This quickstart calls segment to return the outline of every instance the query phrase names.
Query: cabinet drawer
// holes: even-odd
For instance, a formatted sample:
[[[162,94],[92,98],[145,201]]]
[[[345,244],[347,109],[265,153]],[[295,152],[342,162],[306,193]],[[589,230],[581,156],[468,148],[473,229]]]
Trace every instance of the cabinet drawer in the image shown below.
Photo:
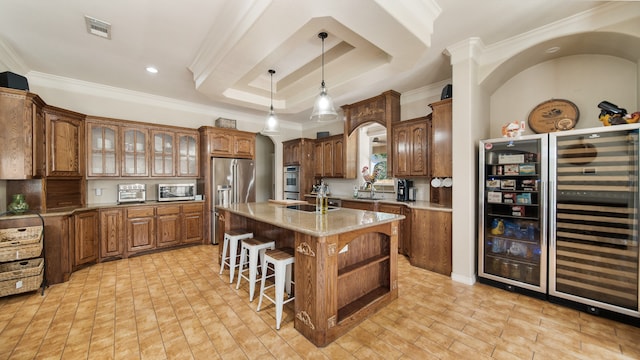
[[[401,214],[402,212],[402,207],[400,206],[389,205],[383,204],[379,204],[378,207],[378,211],[381,212],[396,214]]]
[[[164,215],[179,214],[181,210],[181,206],[179,205],[164,205],[160,206],[156,206],[156,212],[158,216]]]
[[[154,208],[150,206],[148,207],[139,207],[131,208],[127,209],[127,218],[135,218],[146,217],[150,217],[154,216]]]
[[[201,203],[197,203],[199,204],[193,204],[183,205],[183,211],[184,213],[201,212],[203,211],[203,204]]]

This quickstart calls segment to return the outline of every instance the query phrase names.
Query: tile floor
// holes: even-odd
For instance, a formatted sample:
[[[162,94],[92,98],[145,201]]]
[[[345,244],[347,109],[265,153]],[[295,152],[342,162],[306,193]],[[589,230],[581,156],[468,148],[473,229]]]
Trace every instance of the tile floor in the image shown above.
[[[74,273],[69,282],[48,287],[44,296],[34,293],[0,298],[0,359],[336,359],[640,359],[640,329],[535,299],[479,284],[468,286],[454,282],[447,277],[410,266],[404,257],[399,256],[399,299],[374,315],[328,346],[318,349],[293,328],[293,304],[288,304],[280,331],[275,331],[275,312],[272,304],[256,314],[257,299],[248,303],[248,284],[235,291],[235,285],[228,284],[228,272],[218,276],[217,247],[207,245],[186,248],[95,265]]]

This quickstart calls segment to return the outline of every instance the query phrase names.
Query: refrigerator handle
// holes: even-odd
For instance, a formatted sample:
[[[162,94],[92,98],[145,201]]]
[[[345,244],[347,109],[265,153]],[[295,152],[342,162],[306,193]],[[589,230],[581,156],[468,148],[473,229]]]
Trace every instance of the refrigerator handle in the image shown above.
[[[232,162],[232,171],[233,185],[231,190],[232,192],[232,203],[237,204],[238,202],[238,166],[237,159],[233,159]]]
[[[547,229],[547,233],[549,238],[549,249],[553,248],[556,243],[555,226],[556,228],[556,215],[555,206],[551,206],[551,204],[555,204],[556,192],[556,183],[553,181],[549,181],[549,190],[547,194],[548,203],[544,207],[544,219],[545,229]],[[547,222],[550,227],[547,227]]]
[[[540,245],[546,247],[548,237],[549,246],[555,246],[555,237],[552,233],[551,229],[548,228],[549,220],[549,216],[554,215],[553,211],[550,212],[548,206],[552,193],[555,198],[555,182],[549,180],[548,185],[548,191],[547,188],[547,183],[543,183],[542,189],[541,196],[544,199],[542,204],[542,211],[543,219],[541,223],[543,224],[543,228],[547,235],[544,238],[543,236],[544,242]]]

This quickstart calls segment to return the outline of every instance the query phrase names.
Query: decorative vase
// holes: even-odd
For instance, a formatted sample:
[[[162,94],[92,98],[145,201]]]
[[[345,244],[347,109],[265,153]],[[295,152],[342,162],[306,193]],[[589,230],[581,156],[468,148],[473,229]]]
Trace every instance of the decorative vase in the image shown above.
[[[29,208],[29,207],[26,201],[25,203],[25,198],[24,194],[16,194],[12,195],[12,202],[8,205],[7,209],[9,212],[16,213],[22,213],[26,212]]]

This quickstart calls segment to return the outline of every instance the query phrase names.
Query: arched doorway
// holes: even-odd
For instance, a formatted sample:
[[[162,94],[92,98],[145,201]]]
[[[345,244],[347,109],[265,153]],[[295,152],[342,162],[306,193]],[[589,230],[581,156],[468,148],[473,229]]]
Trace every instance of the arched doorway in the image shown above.
[[[255,158],[256,182],[256,202],[265,202],[269,199],[275,199],[275,183],[274,179],[275,157],[275,147],[272,139],[261,134],[257,134],[256,139],[256,154]]]

